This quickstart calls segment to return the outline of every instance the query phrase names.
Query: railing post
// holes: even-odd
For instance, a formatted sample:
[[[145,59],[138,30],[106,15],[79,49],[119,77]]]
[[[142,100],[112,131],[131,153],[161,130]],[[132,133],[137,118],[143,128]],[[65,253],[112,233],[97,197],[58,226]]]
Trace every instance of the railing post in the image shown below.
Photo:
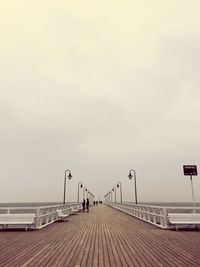
[[[39,229],[40,225],[40,208],[37,208],[36,211],[36,220],[35,218],[36,224],[36,229]]]
[[[151,210],[150,207],[147,207],[147,211],[148,213],[147,217],[149,222],[151,221],[151,215],[149,214]]]
[[[153,212],[151,213],[155,214],[153,216],[153,223],[156,224],[157,222],[156,209],[157,208],[154,209],[153,207]]]
[[[167,217],[167,212],[166,208],[163,208],[163,227],[166,228],[167,228],[168,224]]]
[[[48,215],[50,212],[50,208],[48,208],[44,211],[46,212],[45,217],[45,224],[48,224],[50,220],[48,219],[50,219],[50,215]]]

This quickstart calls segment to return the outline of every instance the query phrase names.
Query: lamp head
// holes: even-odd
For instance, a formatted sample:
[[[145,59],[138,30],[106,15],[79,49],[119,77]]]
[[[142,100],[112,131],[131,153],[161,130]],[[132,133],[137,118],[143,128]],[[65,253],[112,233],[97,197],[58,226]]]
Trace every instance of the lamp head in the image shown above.
[[[133,176],[130,171],[128,177],[130,179],[132,179]]]
[[[72,178],[72,176],[71,171],[69,171],[68,178],[70,181]]]

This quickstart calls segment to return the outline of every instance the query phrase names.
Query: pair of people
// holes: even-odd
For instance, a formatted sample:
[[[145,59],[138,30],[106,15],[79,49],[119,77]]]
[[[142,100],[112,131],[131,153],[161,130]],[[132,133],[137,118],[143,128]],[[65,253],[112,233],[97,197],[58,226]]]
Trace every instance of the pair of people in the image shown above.
[[[88,197],[86,202],[85,199],[84,199],[82,203],[83,211],[84,213],[85,211],[85,205],[88,213],[89,211],[89,201]]]

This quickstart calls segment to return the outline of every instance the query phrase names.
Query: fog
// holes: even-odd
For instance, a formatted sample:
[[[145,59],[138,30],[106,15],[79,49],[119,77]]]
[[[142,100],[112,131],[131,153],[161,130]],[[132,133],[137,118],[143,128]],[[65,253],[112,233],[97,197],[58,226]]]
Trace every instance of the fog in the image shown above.
[[[199,88],[200,80],[199,72],[200,66],[200,1],[175,0],[163,1],[158,0],[146,1],[86,1],[8,0],[1,3],[0,14],[0,118],[1,125],[0,138],[1,177],[0,202],[28,202],[63,201],[64,171],[70,169],[74,178],[67,182],[66,201],[77,201],[77,184],[80,180],[97,198],[103,199],[104,195],[115,186],[118,181],[122,181],[124,201],[134,201],[134,181],[127,178],[130,169],[135,169],[137,178],[138,202],[172,201],[191,202],[192,197],[189,177],[183,175],[183,164],[200,164],[200,92]],[[198,177],[193,177],[195,200],[200,202],[200,182]],[[119,191],[116,197],[119,201]]]

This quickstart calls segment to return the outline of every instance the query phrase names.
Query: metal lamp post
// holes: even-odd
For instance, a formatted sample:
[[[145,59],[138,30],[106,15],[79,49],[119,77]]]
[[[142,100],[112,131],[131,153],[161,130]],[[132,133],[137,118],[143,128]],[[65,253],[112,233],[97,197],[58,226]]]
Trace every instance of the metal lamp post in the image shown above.
[[[108,193],[104,195],[105,201],[105,202],[109,202],[109,198],[108,200],[109,196],[109,191]]]
[[[105,193],[104,199],[105,197],[105,202],[111,202],[111,197],[112,199],[111,192],[110,190],[106,195]]]
[[[112,204],[112,191],[113,190],[109,191],[110,196],[110,200]]]
[[[116,187],[114,186],[112,190],[114,192],[115,190],[115,204],[116,202]]]
[[[85,198],[85,192],[87,192],[87,187],[85,185],[83,188],[83,201]]]
[[[78,183],[78,196],[77,201],[79,204],[79,188],[82,188],[83,186],[82,182],[80,180]]]
[[[94,197],[93,193],[90,193],[91,201],[93,202],[94,201]]]
[[[93,198],[92,199],[93,203],[94,201],[95,197],[96,196],[92,195]]]
[[[136,171],[133,169],[132,168],[129,172],[129,175],[128,176],[130,180],[133,178],[133,174],[132,176],[131,172],[134,172],[134,178],[135,182],[134,180],[135,184],[135,204],[137,204],[137,192],[136,179]]]
[[[105,193],[104,199],[105,197],[105,202],[109,202],[108,194],[109,196],[108,192],[106,195]]]
[[[66,179],[67,175],[66,177],[67,172],[69,172],[68,177],[69,180],[73,179],[72,178],[71,172],[68,168],[66,171],[65,169],[64,178],[64,191],[63,204],[65,204],[66,189]]]
[[[120,188],[120,198],[122,204],[122,185],[120,181],[117,183],[117,188],[121,187]]]

